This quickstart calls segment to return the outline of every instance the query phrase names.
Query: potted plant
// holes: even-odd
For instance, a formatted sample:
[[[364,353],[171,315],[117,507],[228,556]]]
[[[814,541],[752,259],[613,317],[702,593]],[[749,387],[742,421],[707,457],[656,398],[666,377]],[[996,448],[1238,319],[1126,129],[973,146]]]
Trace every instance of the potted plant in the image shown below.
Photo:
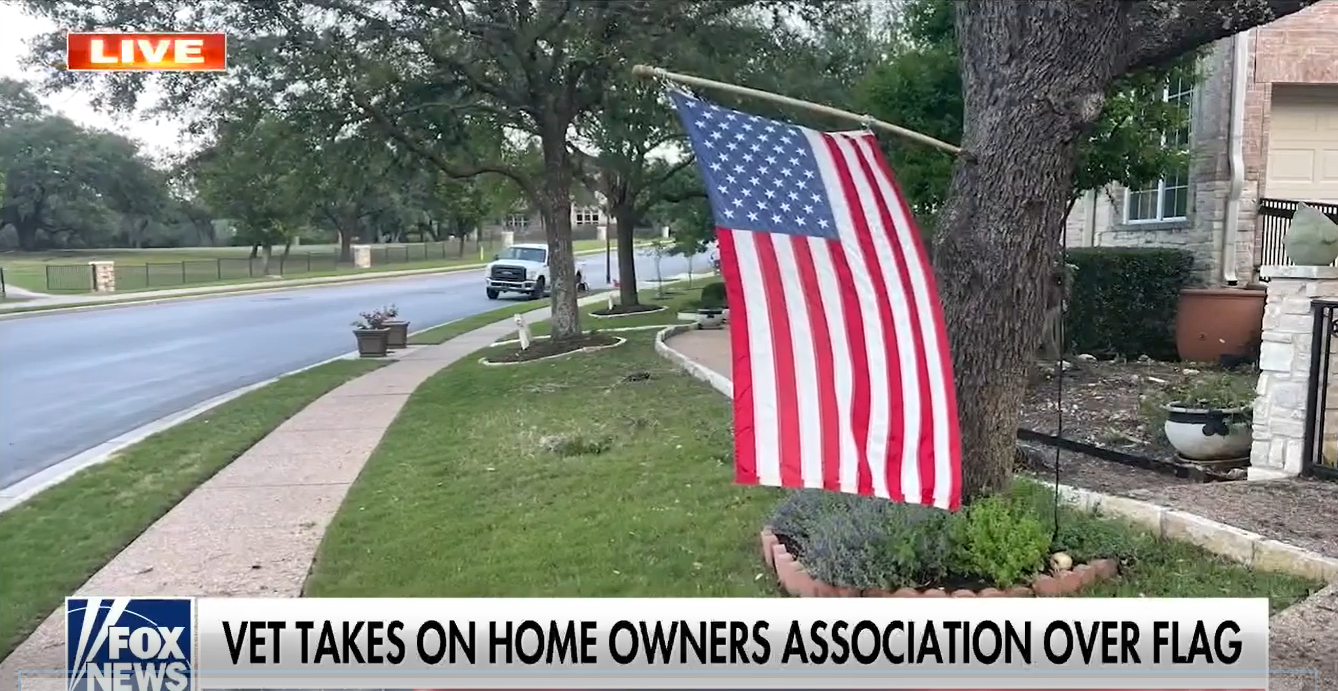
[[[401,349],[407,347],[408,330],[409,322],[398,318],[399,314],[397,308],[393,304],[381,309],[385,327],[390,330],[387,341],[389,349]]]
[[[388,353],[388,342],[390,330],[385,323],[385,317],[382,311],[378,310],[361,313],[359,319],[353,322],[353,332],[357,341],[359,357],[385,357]]]
[[[1255,394],[1252,379],[1228,371],[1201,377],[1177,393],[1174,400],[1163,405],[1166,415],[1164,432],[1168,440],[1184,460],[1211,465],[1240,464],[1248,459],[1252,442],[1252,411]]]

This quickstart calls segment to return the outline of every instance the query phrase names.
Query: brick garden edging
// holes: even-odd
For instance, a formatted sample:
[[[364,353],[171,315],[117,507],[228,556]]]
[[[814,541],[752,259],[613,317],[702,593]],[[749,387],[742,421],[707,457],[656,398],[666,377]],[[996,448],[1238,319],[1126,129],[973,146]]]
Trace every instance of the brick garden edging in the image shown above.
[[[1072,595],[1095,583],[1115,577],[1118,573],[1118,563],[1112,559],[1098,559],[1086,564],[1080,564],[1054,575],[1040,574],[1034,577],[1031,586],[1018,586],[1005,590],[986,588],[979,590],[960,589],[950,592],[940,589],[927,589],[919,590],[907,588],[892,591],[834,586],[814,578],[767,527],[760,532],[761,554],[783,590],[795,597],[928,597],[933,598],[992,597],[1051,597]]]

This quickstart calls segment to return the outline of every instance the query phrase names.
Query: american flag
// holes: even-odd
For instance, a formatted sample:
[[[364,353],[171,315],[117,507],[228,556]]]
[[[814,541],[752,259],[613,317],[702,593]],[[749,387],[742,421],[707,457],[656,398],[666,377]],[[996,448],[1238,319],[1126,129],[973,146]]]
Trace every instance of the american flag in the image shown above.
[[[736,478],[742,484],[827,489],[955,510],[960,506],[960,444],[950,354],[934,277],[913,219],[871,132],[827,133],[742,113],[674,91],[672,97],[702,171],[714,214],[728,303],[733,364]]]

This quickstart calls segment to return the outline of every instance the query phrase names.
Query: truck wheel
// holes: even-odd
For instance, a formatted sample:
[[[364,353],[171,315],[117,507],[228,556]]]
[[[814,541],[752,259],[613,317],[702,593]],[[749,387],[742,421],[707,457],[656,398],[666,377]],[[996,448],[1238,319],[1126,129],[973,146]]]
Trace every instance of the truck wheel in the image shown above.
[[[487,288],[486,291],[487,298],[491,300],[496,300],[499,296],[499,291],[491,288]]]
[[[539,277],[534,285],[531,295],[531,299],[542,299],[546,294],[545,278]]]

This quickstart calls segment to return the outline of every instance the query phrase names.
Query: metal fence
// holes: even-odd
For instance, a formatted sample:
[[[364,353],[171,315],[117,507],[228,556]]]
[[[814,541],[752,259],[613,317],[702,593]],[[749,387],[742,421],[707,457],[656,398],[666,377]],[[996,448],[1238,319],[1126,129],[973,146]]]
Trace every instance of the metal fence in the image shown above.
[[[1293,263],[1286,251],[1285,238],[1299,201],[1273,198],[1264,198],[1259,201],[1257,209],[1257,221],[1261,252],[1260,259],[1262,266],[1279,265],[1289,265]],[[1338,204],[1306,201],[1305,203],[1338,223]]]
[[[1334,340],[1338,335],[1338,300],[1312,300],[1313,324],[1306,405],[1306,416],[1304,426],[1302,469],[1303,474],[1338,480],[1338,446],[1326,442],[1326,429],[1330,429],[1329,422],[1338,425],[1338,408],[1330,410],[1328,393],[1334,349]]]
[[[117,291],[159,288],[263,278],[269,275],[286,276],[352,270],[351,263],[340,262],[338,252],[323,251],[319,252],[292,252],[287,255],[274,253],[267,270],[264,258],[239,256],[206,259],[196,258],[172,262],[113,263]],[[491,240],[481,243],[470,241],[462,245],[455,241],[371,247],[371,263],[373,267],[419,262],[440,261],[457,258],[476,259],[481,246],[490,247]],[[90,292],[94,290],[94,272],[90,264],[53,264],[45,266],[47,292]]]

